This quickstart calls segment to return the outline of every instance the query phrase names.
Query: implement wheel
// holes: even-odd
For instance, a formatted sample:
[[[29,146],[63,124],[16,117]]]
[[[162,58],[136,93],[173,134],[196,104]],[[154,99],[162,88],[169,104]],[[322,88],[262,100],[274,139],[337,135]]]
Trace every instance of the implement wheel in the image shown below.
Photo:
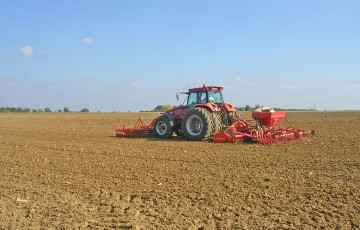
[[[163,138],[170,138],[172,135],[174,131],[172,126],[170,125],[170,121],[164,116],[159,116],[156,120],[153,127],[154,134],[158,137]]]
[[[186,113],[182,121],[182,131],[185,137],[190,140],[196,141],[207,140],[209,139],[213,129],[213,120],[211,113],[207,110],[203,108],[194,108],[192,109]]]

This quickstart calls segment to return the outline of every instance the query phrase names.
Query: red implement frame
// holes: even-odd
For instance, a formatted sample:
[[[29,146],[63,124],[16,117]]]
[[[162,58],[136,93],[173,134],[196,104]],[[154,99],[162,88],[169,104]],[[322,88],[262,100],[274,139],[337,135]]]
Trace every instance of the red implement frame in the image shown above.
[[[116,132],[116,136],[118,137],[122,137],[131,136],[132,134],[139,133],[152,133],[153,131],[153,129],[152,128],[155,122],[155,118],[150,124],[151,125],[147,125],[147,123],[139,116],[133,128],[126,128],[125,124],[121,129],[117,129]]]

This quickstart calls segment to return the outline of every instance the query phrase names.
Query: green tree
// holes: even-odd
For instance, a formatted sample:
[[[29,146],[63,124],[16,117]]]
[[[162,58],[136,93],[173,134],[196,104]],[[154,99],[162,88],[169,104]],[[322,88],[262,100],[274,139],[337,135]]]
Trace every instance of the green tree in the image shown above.
[[[69,112],[71,111],[67,108],[69,107],[64,107],[63,112]]]
[[[250,111],[251,109],[252,108],[248,105],[245,106],[245,111]]]
[[[171,105],[160,105],[158,106],[153,110],[156,112],[164,112],[173,108],[175,107]]]
[[[89,109],[85,108],[84,108],[79,112],[89,112]]]
[[[44,110],[44,112],[52,112],[50,108],[46,107]]]

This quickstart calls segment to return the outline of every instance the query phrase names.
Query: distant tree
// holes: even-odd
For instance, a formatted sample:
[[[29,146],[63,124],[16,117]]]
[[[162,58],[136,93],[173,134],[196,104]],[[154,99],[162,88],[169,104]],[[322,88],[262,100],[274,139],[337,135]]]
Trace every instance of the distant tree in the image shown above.
[[[63,111],[65,112],[69,112],[71,111],[67,108],[69,107],[64,107]]]
[[[158,106],[153,110],[156,112],[164,112],[173,108],[175,107],[171,105],[160,105]]]
[[[31,112],[31,109],[27,108],[17,107],[1,107],[0,110],[0,112]]]
[[[44,110],[44,112],[51,112],[53,111],[49,108],[47,106]]]
[[[89,112],[89,109],[85,108],[84,108],[79,112]]]
[[[245,111],[250,111],[251,109],[252,108],[248,105],[245,106]]]
[[[254,108],[254,110],[261,108],[262,107],[258,104],[256,104]]]
[[[60,109],[56,112],[62,112],[62,110]]]

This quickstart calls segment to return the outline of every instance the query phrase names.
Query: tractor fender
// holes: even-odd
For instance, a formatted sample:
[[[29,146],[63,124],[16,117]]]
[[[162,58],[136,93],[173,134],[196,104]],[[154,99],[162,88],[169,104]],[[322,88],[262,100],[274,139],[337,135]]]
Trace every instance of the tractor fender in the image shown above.
[[[193,107],[199,107],[204,108],[210,111],[211,112],[215,112],[219,110],[215,109],[220,107],[216,106],[216,104],[210,103],[201,103],[203,104],[198,104],[195,106]]]
[[[174,127],[175,125],[175,119],[172,114],[168,113],[164,113],[164,115],[169,121],[171,126]]]
[[[230,104],[224,103],[223,108],[224,106],[224,108],[228,113],[231,112],[235,112],[235,107]]]

